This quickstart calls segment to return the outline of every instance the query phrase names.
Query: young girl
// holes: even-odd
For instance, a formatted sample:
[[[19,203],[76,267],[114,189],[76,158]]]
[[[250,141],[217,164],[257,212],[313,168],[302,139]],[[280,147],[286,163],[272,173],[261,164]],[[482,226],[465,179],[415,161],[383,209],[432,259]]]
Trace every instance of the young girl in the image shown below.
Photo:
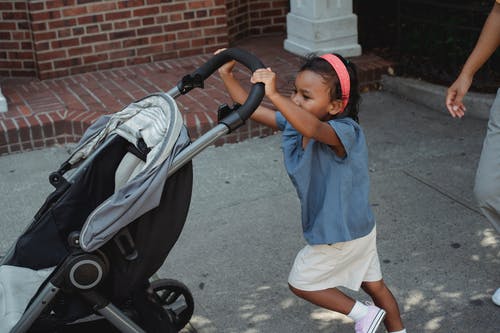
[[[303,233],[308,244],[297,255],[289,276],[289,287],[294,294],[321,307],[345,314],[355,321],[355,332],[375,332],[382,320],[389,332],[405,332],[396,300],[383,281],[376,246],[376,228],[369,202],[369,185],[367,149],[363,132],[357,122],[359,94],[357,90],[357,79],[354,65],[340,56],[332,54],[327,54],[320,57],[310,57],[300,69],[295,80],[295,89],[290,99],[283,96],[276,89],[276,75],[270,68],[256,70],[251,77],[251,83],[264,82],[266,95],[277,108],[277,112],[261,106],[254,113],[251,118],[274,129],[283,131],[282,139],[285,167],[297,191],[301,204]],[[232,61],[221,67],[219,73],[232,99],[242,104],[248,95],[231,73],[236,62]],[[375,304],[364,304],[351,298],[338,289],[339,285],[357,291],[360,287],[371,296]]]

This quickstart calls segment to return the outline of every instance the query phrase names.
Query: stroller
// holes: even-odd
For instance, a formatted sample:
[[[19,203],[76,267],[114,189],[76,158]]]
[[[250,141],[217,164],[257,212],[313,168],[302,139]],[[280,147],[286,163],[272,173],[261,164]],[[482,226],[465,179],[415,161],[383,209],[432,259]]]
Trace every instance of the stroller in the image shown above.
[[[254,84],[244,105],[219,106],[219,124],[192,143],[174,99],[194,88],[203,88],[204,80],[227,61],[236,60],[253,71],[264,66],[256,57],[240,49],[230,48],[216,55],[191,74],[184,76],[175,87],[166,93],[155,93],[130,104],[118,113],[98,119],[84,134],[78,146],[67,161],[48,178],[55,188],[34,217],[32,222],[0,262],[0,332],[74,332],[80,330],[135,332],[178,332],[188,323],[193,313],[193,298],[189,290],[182,282],[170,279],[158,279],[155,273],[161,266],[182,231],[190,204],[192,187],[192,158],[219,138],[241,126],[260,104],[264,95],[263,84]]]

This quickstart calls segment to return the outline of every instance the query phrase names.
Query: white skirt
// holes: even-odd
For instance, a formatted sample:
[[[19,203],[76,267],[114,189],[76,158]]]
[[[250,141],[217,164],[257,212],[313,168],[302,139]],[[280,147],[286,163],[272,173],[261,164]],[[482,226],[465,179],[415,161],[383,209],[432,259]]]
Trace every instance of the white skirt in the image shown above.
[[[376,226],[367,236],[355,240],[327,245],[306,245],[297,255],[290,273],[288,283],[292,286],[297,289],[308,291],[317,291],[341,286],[353,290],[358,291],[363,281],[370,282],[382,280],[382,275],[376,245]]]

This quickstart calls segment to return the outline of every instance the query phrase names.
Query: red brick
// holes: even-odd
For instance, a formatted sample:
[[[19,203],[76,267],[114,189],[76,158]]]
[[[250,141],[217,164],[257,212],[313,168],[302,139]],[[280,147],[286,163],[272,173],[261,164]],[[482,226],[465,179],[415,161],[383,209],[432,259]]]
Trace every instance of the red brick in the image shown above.
[[[45,141],[42,139],[38,140],[33,141],[33,148],[38,149],[36,148],[41,148],[45,147]]]
[[[154,44],[161,43],[169,41],[175,40],[176,37],[175,34],[161,34],[163,35],[156,36],[152,36],[151,39],[151,43]]]
[[[114,41],[116,42],[111,42],[100,44],[94,45],[93,48],[95,51],[96,52],[104,52],[106,51],[119,49],[121,47],[122,43],[118,41]]]
[[[104,20],[104,15],[100,14],[93,14],[95,15],[91,15],[80,17],[78,19],[78,25],[82,25],[86,24],[103,22]],[[76,21],[75,19],[72,20]]]
[[[213,17],[214,16],[221,16],[226,14],[226,9],[224,8],[211,8],[209,12],[209,15]]]
[[[13,10],[13,3],[11,2],[6,1],[2,1],[1,3],[0,1],[0,11],[9,11]]]
[[[78,6],[80,7],[74,7],[70,8],[62,9],[62,15],[65,17],[69,17],[80,16],[86,14],[87,14],[87,7],[83,6]]]
[[[92,46],[79,46],[81,47],[71,48],[67,50],[69,58],[70,57],[79,56],[83,54],[88,54],[93,52]]]
[[[136,34],[135,30],[125,30],[127,31],[112,32],[109,37],[110,37],[111,40],[118,39],[127,38],[136,36]]]
[[[4,42],[0,41],[0,48],[4,50],[10,49],[14,49],[16,50],[20,48],[20,44],[17,42]]]
[[[147,16],[151,16],[155,15],[159,13],[159,8],[155,6],[154,7],[150,7],[133,10],[133,12],[132,12],[134,17]]]
[[[77,38],[73,38],[71,39],[67,39],[52,41],[51,44],[51,48],[53,49],[66,48],[79,45],[80,44],[80,40]]]
[[[135,50],[121,50],[119,51],[111,52],[109,55],[109,59],[113,59],[111,60],[126,58],[135,56]]]
[[[202,27],[211,26],[215,25],[215,20],[212,18],[208,19],[200,20],[194,20],[189,23],[191,28],[198,27]]]
[[[58,113],[54,112],[53,111],[50,115],[50,116],[52,119],[54,126],[55,134],[56,136],[67,133],[66,132],[66,126],[65,121]]]
[[[42,131],[44,138],[49,138],[54,137],[55,133],[52,119],[46,114],[38,114],[36,117],[38,118]]]
[[[177,38],[182,39],[189,39],[196,38],[202,36],[202,30],[188,30],[186,31],[181,31],[177,33]]]
[[[211,7],[212,5],[212,1],[206,0],[202,1],[189,1],[188,4],[189,8],[192,9],[197,9],[207,7]]]
[[[9,118],[11,119],[5,119],[4,118],[3,123],[6,129],[6,135],[8,144],[16,143],[19,142],[18,129],[17,123],[15,119]]]
[[[22,20],[26,20],[27,18],[26,12],[20,12],[13,11],[9,12],[3,12],[2,15],[2,19],[5,20],[14,20],[18,21]]]
[[[95,35],[89,35],[82,37],[81,38],[81,43],[82,45],[89,44],[94,44],[100,42],[108,41],[108,36],[105,34],[99,34]]]
[[[118,8],[125,8],[138,7],[144,5],[144,1],[142,0],[126,0],[118,2]]]
[[[186,10],[186,3],[182,2],[183,3],[168,4],[161,7],[161,12],[164,13],[170,13],[182,11]]]
[[[33,34],[35,41],[40,41],[51,40],[56,38],[56,34],[55,31],[48,31],[44,32],[37,32],[33,33]]]
[[[18,118],[19,134],[19,135],[21,142],[27,142],[31,141],[31,133],[28,121],[24,118]]]
[[[160,26],[151,26],[153,27],[149,27],[140,29],[137,30],[137,34],[140,36],[149,35],[158,34],[162,33],[162,27]]]
[[[8,22],[0,21],[0,30],[9,31],[15,30],[16,26],[17,25],[13,22]]]
[[[178,22],[180,23],[168,24],[164,26],[166,32],[175,32],[177,31],[189,29],[189,23],[187,22]]]
[[[0,155],[5,155],[9,153],[9,149],[7,145],[0,145]]]
[[[52,51],[40,53],[38,55],[38,60],[40,61],[44,61],[58,59],[64,58],[66,56],[66,52],[63,50],[59,50],[55,51]]]
[[[94,4],[88,6],[88,11],[92,13],[101,13],[103,12],[115,10],[117,7],[114,1],[100,1],[100,3]]]
[[[116,30],[124,30],[129,26],[127,22],[128,21],[118,21],[113,23],[113,29]]]
[[[129,18],[131,17],[131,11],[120,11],[118,12],[114,12],[106,13],[105,16],[105,21],[115,20]]]
[[[86,64],[91,64],[93,63],[106,61],[108,58],[109,57],[105,54],[97,54],[99,55],[95,55],[87,56],[83,57],[83,63]]]
[[[70,6],[75,4],[74,0],[68,0],[70,1],[62,0],[52,0],[50,1],[44,1],[46,6],[48,9],[53,8],[61,8],[65,6]]]
[[[49,29],[57,29],[67,27],[73,27],[78,24],[76,19],[64,19],[62,20],[48,22],[48,25]]]
[[[10,152],[16,152],[21,151],[21,145],[18,143],[12,143],[14,144],[10,144],[9,147]]]

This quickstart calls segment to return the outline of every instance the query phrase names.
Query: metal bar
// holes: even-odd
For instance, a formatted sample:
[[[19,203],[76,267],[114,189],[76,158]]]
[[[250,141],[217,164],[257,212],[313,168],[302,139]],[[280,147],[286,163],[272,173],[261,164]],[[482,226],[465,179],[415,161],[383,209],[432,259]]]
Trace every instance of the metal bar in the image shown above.
[[[122,332],[127,333],[146,333],[143,329],[136,324],[115,306],[110,303],[105,307],[97,310],[97,312],[107,319],[107,320]]]
[[[176,87],[173,88],[168,91],[167,94],[174,98],[174,99],[180,96],[181,94],[179,90],[176,85]]]
[[[229,128],[223,124],[219,124],[207,132],[188,146],[181,151],[176,157],[172,163],[170,167],[168,173],[169,177],[203,150],[208,146],[215,142],[216,140],[229,132]]]
[[[9,333],[23,333],[29,330],[34,321],[37,319],[44,309],[57,294],[60,289],[55,286],[49,281],[47,284],[24,313],[22,317],[12,329]]]

